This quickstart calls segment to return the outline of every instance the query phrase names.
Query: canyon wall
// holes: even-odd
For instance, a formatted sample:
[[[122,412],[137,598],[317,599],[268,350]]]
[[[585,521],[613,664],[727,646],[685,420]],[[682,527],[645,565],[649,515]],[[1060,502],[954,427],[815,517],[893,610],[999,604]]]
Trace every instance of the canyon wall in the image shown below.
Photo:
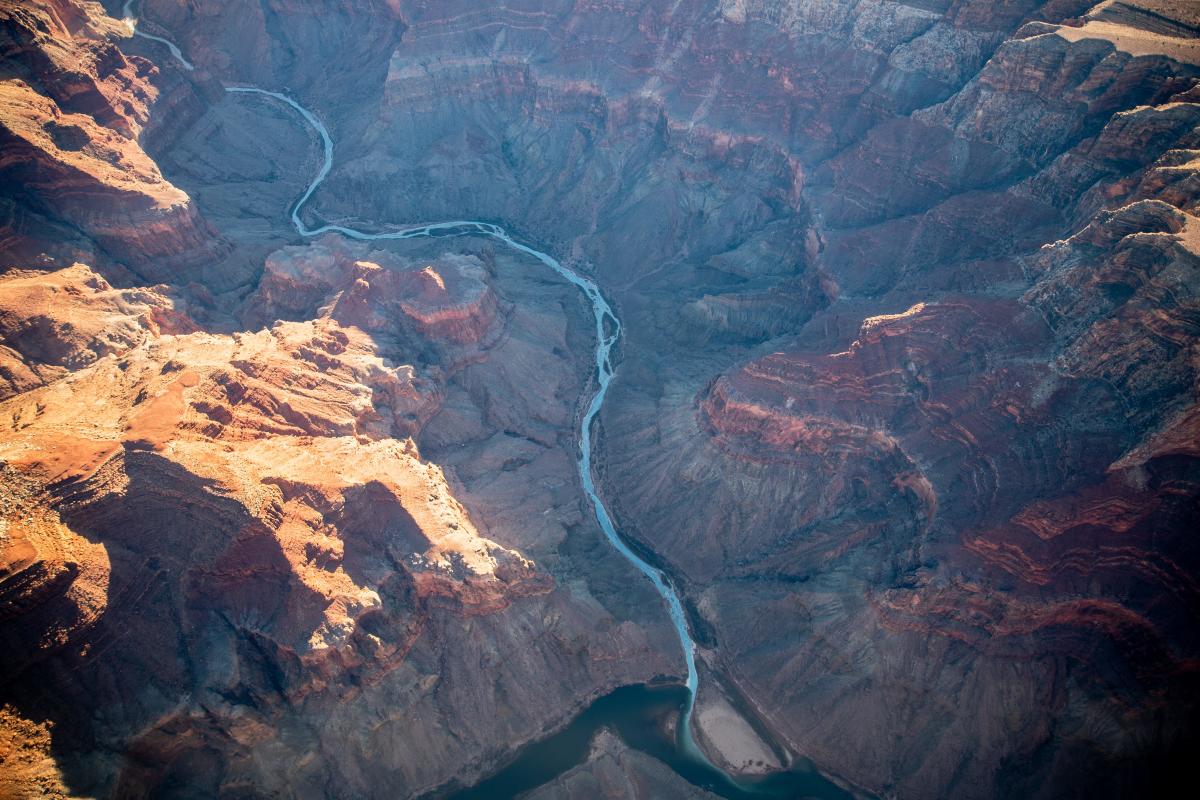
[[[97,2],[33,4],[6,2],[0,6],[3,115],[0,119],[0,170],[8,202],[18,201],[34,213],[79,230],[116,259],[152,278],[163,278],[218,257],[228,246],[204,220],[189,197],[165,179],[139,143],[160,90],[153,79],[159,70],[145,58],[125,56],[117,44],[128,33],[123,23],[108,17]]]
[[[298,242],[287,216],[320,164],[320,144],[289,108],[221,92],[222,83],[288,91],[325,121],[335,141],[334,171],[302,211],[306,222],[380,226],[447,219],[490,219],[595,278],[623,319],[620,364],[596,432],[600,487],[622,530],[670,573],[686,597],[707,679],[788,759],[804,757],[867,792],[900,797],[1091,797],[1153,792],[1186,768],[1196,704],[1197,343],[1200,16],[1170,0],[513,2],[485,6],[458,2],[143,0],[140,26],[179,43],[194,71],[83,0],[0,5],[4,50],[0,225],[0,379],[5,479],[3,729],[41,744],[24,768],[52,790],[166,796],[305,786],[306,796],[404,795],[479,776],[610,687],[680,673],[678,650],[656,595],[602,540],[574,478],[573,417],[589,377],[592,326],[579,297],[536,264],[467,239],[370,248],[334,237]],[[538,796],[575,796],[623,781],[651,794],[675,779],[609,741]]]
[[[574,477],[574,409],[589,377],[591,313],[572,286],[544,280],[542,264],[471,241],[408,243],[373,249],[332,237],[304,244],[286,233],[290,182],[269,192],[247,191],[212,168],[262,167],[237,154],[238,124],[269,129],[273,113],[214,91],[212,74],[121,53],[144,44],[92,3],[4,8],[15,50],[5,55],[13,101],[5,104],[5,193],[11,193],[0,289],[0,401],[3,405],[0,594],[3,605],[3,756],[5,796],[209,796],[278,790],[308,796],[413,795],[483,776],[524,742],[563,724],[593,698],[621,685],[677,676],[683,666],[660,601],[603,539]],[[301,147],[266,164],[309,180],[303,130],[276,112]],[[54,88],[68,66],[36,72],[37,59],[67,53],[79,75],[75,100]],[[191,147],[197,154],[177,186],[155,160],[174,166]],[[89,92],[131,115],[124,125],[91,99]]]

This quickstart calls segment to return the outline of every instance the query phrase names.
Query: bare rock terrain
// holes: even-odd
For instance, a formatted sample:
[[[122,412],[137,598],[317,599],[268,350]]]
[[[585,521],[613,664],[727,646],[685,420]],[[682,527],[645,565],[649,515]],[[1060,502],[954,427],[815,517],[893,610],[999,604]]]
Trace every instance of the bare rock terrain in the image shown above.
[[[322,163],[318,138],[288,106],[224,90],[226,85],[286,91],[323,120],[336,144],[332,173],[300,211],[305,222],[375,229],[460,218],[492,221],[597,281],[623,322],[616,376],[594,433],[599,486],[622,531],[680,587],[704,663],[697,737],[719,763],[746,773],[806,760],[867,794],[912,798],[1105,797],[1159,794],[1187,769],[1196,741],[1200,396],[1200,14],[1178,0],[772,0],[564,2],[142,0],[139,29],[175,41],[195,68],[185,70],[160,42],[133,36],[114,0],[0,0],[0,774],[4,796],[413,796],[481,778],[613,687],[682,675],[679,647],[656,592],[604,541],[575,472],[577,417],[591,381],[594,324],[579,292],[530,258],[475,236],[381,243],[297,236],[288,216]],[[657,761],[602,733],[589,759],[533,793],[537,797],[707,796]]]

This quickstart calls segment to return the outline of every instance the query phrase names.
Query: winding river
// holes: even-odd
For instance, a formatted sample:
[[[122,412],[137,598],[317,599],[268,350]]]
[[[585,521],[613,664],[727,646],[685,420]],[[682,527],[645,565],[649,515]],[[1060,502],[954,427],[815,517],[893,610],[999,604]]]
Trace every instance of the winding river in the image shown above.
[[[322,121],[309,110],[282,93],[251,87],[227,87],[226,92],[261,95],[283,102],[299,113],[320,137],[323,145],[323,165],[291,212],[291,220],[298,233],[306,238],[334,232],[357,240],[395,240],[449,234],[480,234],[499,240],[511,248],[533,257],[581,290],[591,305],[596,325],[596,346],[594,354],[598,384],[580,424],[578,470],[583,487],[593,507],[598,522],[609,543],[640,572],[648,578],[664,601],[682,647],[687,669],[686,685],[688,692],[679,726],[680,745],[689,756],[701,761],[707,761],[696,745],[691,730],[691,720],[698,680],[695,658],[695,644],[688,628],[682,603],[663,573],[635,553],[617,533],[611,517],[596,489],[591,466],[591,425],[601,409],[614,374],[610,354],[620,334],[620,321],[593,281],[566,267],[550,255],[513,239],[502,227],[488,222],[465,220],[449,221],[385,232],[367,232],[333,223],[310,229],[300,217],[301,209],[329,174],[333,161],[333,141]]]
[[[297,112],[320,137],[323,149],[323,164],[291,211],[291,223],[303,238],[332,233],[363,241],[396,240],[445,235],[484,235],[534,258],[580,290],[590,303],[596,326],[595,366],[598,385],[580,421],[578,474],[604,536],[621,555],[650,581],[664,601],[682,649],[687,671],[685,688],[624,687],[598,700],[563,731],[523,749],[514,762],[478,786],[463,791],[463,797],[509,797],[550,780],[583,760],[592,735],[603,726],[618,731],[631,747],[652,754],[689,781],[729,798],[799,797],[842,798],[850,796],[808,766],[747,785],[739,784],[710,762],[696,745],[691,725],[698,682],[695,657],[696,647],[687,624],[683,604],[664,573],[636,554],[618,534],[611,517],[596,488],[591,465],[591,426],[603,406],[614,372],[610,354],[620,335],[621,323],[595,283],[543,252],[514,239],[500,226],[485,221],[455,220],[380,232],[370,232],[331,223],[310,229],[301,218],[302,209],[332,170],[334,144],[327,128],[315,114],[285,94],[255,87],[225,87],[230,94],[255,95],[279,101]],[[645,732],[652,727],[647,720],[666,709],[681,709],[672,746]],[[166,46],[174,59],[190,72],[194,68],[175,44],[164,38],[139,32],[131,9],[133,0],[126,0],[122,13],[133,34]]]
[[[133,35],[142,38],[159,43],[167,47],[173,58],[180,63],[182,67],[189,71],[194,70],[194,65],[185,58],[179,48],[171,41],[165,38],[143,32],[138,29],[138,18],[131,9],[135,0],[126,0],[121,12],[123,20],[128,26]]]

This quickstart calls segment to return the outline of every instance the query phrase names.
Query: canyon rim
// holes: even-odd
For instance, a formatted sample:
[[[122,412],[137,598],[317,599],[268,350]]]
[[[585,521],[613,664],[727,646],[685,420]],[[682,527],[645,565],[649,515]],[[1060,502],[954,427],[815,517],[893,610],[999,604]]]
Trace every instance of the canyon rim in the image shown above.
[[[307,0],[0,0],[0,798],[954,798],[1106,798],[1174,796],[1200,742],[1200,4],[1186,0]]]

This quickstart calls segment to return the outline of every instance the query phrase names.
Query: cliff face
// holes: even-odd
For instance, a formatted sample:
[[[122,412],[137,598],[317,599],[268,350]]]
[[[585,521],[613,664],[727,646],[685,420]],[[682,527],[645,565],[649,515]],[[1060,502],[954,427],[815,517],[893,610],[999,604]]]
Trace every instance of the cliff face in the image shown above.
[[[675,669],[665,623],[605,596],[607,580],[632,580],[631,569],[609,553],[579,578],[580,564],[557,551],[567,528],[599,548],[600,538],[575,492],[545,480],[570,469],[570,398],[588,351],[579,330],[580,359],[570,355],[561,311],[509,319],[492,299],[485,329],[521,326],[501,341],[463,335],[480,327],[459,323],[496,291],[481,265],[491,253],[425,251],[371,254],[396,272],[372,263],[370,299],[387,308],[413,306],[411,331],[381,330],[345,313],[367,262],[353,261],[337,297],[307,319],[229,335],[201,331],[168,297],[145,290],[119,292],[82,265],[50,274],[18,274],[0,283],[5,306],[46,309],[3,328],[7,346],[32,377],[14,370],[0,457],[5,466],[3,591],[6,617],[4,670],[20,726],[53,719],[58,766],[74,791],[136,795],[170,793],[179,774],[191,791],[217,792],[244,781],[258,787],[322,784],[333,776],[362,793],[386,786],[411,794],[478,773],[522,740],[557,722],[591,695]],[[502,375],[530,356],[543,363],[543,386],[507,391]],[[422,454],[414,437],[427,431],[458,437],[445,469]],[[506,291],[534,291],[538,266],[506,259]],[[282,262],[273,258],[275,278],[248,307],[275,310]],[[438,364],[398,364],[395,356],[421,339]],[[288,263],[319,263],[329,249],[314,244],[287,254]],[[504,463],[503,472],[472,476],[467,463]],[[42,695],[47,669],[57,673],[55,700]],[[503,502],[513,517],[483,512]],[[535,507],[543,522],[535,530],[526,522]],[[636,593],[654,614],[651,589]],[[574,301],[566,287],[552,288],[564,303]]]
[[[7,189],[35,212],[80,230],[113,258],[151,277],[166,278],[221,255],[228,247],[202,219],[189,196],[166,180],[138,142],[159,92],[152,79],[158,69],[144,59],[125,56],[116,44],[129,33],[124,24],[108,17],[98,3],[5,3],[0,6],[0,42],[2,111],[0,115],[0,175]]]
[[[1193,739],[1196,641],[1185,628],[1196,612],[1194,525],[1198,513],[1194,450],[1196,253],[1193,176],[1186,175],[1197,122],[1192,42],[1158,39],[1106,7],[1068,28],[1029,24],[999,46],[974,77],[945,101],[873,127],[857,143],[809,169],[805,195],[821,245],[815,260],[830,302],[791,340],[726,369],[707,385],[683,375],[645,391],[630,386],[623,410],[637,409],[643,425],[618,424],[619,403],[606,420],[609,487],[625,521],[678,566],[712,635],[708,657],[738,684],[771,727],[798,750],[868,786],[906,796],[1065,796],[1124,793],[1155,784],[1154,770],[1174,771]],[[653,466],[633,454],[653,441],[663,455]],[[683,506],[698,525],[670,525],[672,510]]]
[[[376,250],[327,234],[319,245],[285,248],[268,255],[249,317],[266,321],[276,315],[307,320],[323,310],[341,323],[381,336],[404,336],[461,347],[480,343],[496,331],[498,299],[486,279],[488,268],[477,256],[444,254],[426,263],[417,263],[382,250]]]
[[[596,432],[599,483],[622,528],[679,579],[701,644],[708,707],[751,718],[756,735],[871,792],[908,797],[1094,797],[1146,792],[1185,768],[1196,708],[1197,517],[1200,20],[1188,4],[1163,0],[572,2],[261,2],[143,0],[140,25],[177,42],[197,68],[185,75],[167,53],[83,0],[1,4],[0,382],[3,470],[4,735],[34,742],[21,767],[50,790],[140,795],[304,787],[307,794],[410,794],[480,774],[605,689],[681,669],[656,596],[603,542],[575,481],[574,413],[590,369],[592,324],[577,295],[533,262],[466,238],[369,246],[332,236],[298,242],[287,216],[319,165],[320,145],[289,109],[220,91],[222,82],[289,91],[324,120],[335,140],[335,169],[303,209],[306,221],[372,226],[452,219],[490,219],[594,277],[622,316],[621,362]],[[657,765],[608,741],[539,796],[685,791]]]

